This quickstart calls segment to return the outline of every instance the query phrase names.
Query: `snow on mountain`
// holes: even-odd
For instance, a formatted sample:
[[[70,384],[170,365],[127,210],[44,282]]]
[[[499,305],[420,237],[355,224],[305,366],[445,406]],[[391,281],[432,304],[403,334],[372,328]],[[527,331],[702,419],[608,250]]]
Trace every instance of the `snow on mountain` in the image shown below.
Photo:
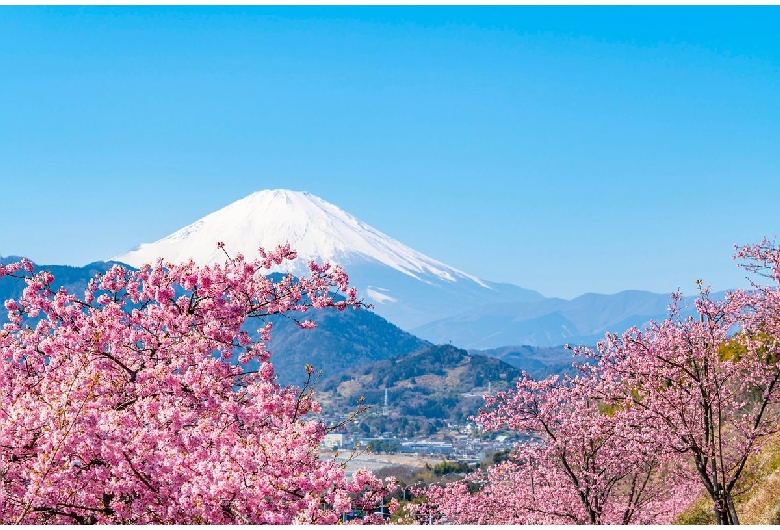
[[[375,261],[422,281],[430,275],[453,282],[459,279],[468,279],[490,289],[483,281],[422,254],[362,222],[334,205],[308,193],[278,189],[259,191],[233,203],[154,243],[144,244],[114,259],[136,266],[163,256],[168,260],[179,261],[191,258],[198,263],[205,264],[223,260],[225,256],[215,245],[218,240],[224,241],[229,252],[253,256],[259,245],[269,249],[289,240],[300,259],[286,267],[285,272],[303,272],[308,261],[312,259],[338,263],[359,258]]]
[[[222,240],[228,253],[254,257],[259,246],[270,249],[287,241],[298,254],[298,259],[283,264],[275,270],[305,275],[309,260],[332,262],[344,266],[353,284],[368,301],[374,303],[376,312],[403,328],[413,327],[488,303],[520,300],[527,301],[543,299],[539,293],[512,285],[487,282],[420,253],[359,220],[336,206],[308,193],[278,189],[258,191],[223,208],[153,243],[146,243],[111,259],[136,267],[161,257],[168,261],[177,262],[193,259],[198,264],[208,264],[224,260],[224,254],[215,244]]]

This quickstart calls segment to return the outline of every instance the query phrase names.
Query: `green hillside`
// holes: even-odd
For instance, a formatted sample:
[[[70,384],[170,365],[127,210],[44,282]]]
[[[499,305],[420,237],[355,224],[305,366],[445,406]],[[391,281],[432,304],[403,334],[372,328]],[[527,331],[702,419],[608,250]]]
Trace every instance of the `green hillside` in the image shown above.
[[[521,374],[521,370],[497,359],[473,354],[449,345],[431,347],[409,355],[382,360],[325,378],[319,385],[318,398],[326,411],[351,411],[362,396],[365,404],[371,406],[371,412],[362,419],[367,434],[391,432],[401,436],[429,435],[448,424],[463,424],[483,406],[483,396],[489,389],[493,392],[507,389]],[[384,412],[385,389],[387,389],[388,407]]]

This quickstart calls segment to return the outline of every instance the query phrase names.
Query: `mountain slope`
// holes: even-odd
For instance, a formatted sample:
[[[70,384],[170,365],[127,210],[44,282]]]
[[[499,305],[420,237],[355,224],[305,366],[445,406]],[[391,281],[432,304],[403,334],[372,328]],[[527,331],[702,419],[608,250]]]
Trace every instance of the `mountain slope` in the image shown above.
[[[487,282],[418,252],[357,219],[336,206],[308,193],[285,190],[264,190],[252,194],[227,206],[156,242],[144,244],[113,259],[136,267],[161,257],[174,262],[192,259],[200,265],[226,259],[224,253],[216,247],[216,241],[223,241],[228,252],[253,257],[259,246],[271,248],[288,241],[298,254],[298,259],[273,269],[299,275],[306,274],[309,260],[333,262],[342,265],[364,298],[375,305],[376,312],[405,329],[413,327],[485,304],[500,302],[525,302],[545,299],[539,293],[512,285]]]
[[[115,259],[137,267],[162,255],[172,261],[183,261],[191,258],[197,263],[205,264],[224,260],[224,253],[215,246],[217,240],[224,241],[229,252],[234,253],[240,252],[249,256],[255,253],[258,246],[272,248],[289,240],[299,254],[300,260],[277,269],[301,275],[306,272],[306,263],[311,259],[338,262],[365,259],[377,262],[418,280],[433,277],[452,282],[458,279],[466,279],[487,287],[481,280],[426,256],[389,237],[345,212],[336,206],[308,193],[285,190],[262,190],[239,200],[154,243],[141,245]]]
[[[429,343],[406,332],[371,311],[349,309],[341,311],[332,309],[308,311],[305,317],[316,322],[318,327],[311,329],[302,329],[289,319],[278,317],[270,319],[274,324],[270,340],[266,345],[272,353],[271,359],[280,383],[300,385],[306,378],[305,365],[310,364],[317,370],[322,370],[324,378],[343,371],[350,371],[377,361],[405,355],[429,347]]]
[[[538,347],[526,345],[517,346],[506,346],[498,348],[485,350],[469,350],[469,355],[481,355],[498,359],[514,367],[525,371],[533,378],[539,380],[553,374],[560,374],[567,373],[574,376],[576,372],[572,365],[573,362],[584,363],[586,359],[574,356],[572,351],[562,347]]]

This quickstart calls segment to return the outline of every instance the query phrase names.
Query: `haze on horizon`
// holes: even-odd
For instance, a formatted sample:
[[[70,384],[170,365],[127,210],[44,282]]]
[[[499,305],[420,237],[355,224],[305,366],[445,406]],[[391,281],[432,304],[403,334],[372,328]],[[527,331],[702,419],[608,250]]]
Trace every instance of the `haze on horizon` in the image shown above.
[[[780,190],[780,44],[778,7],[266,7],[4,7],[0,7],[0,168],[4,222],[0,227],[0,255],[25,255],[38,262],[80,265],[127,252],[137,244],[154,241],[260,189],[307,190],[416,250],[482,279],[509,282],[552,296],[571,298],[585,292],[612,293],[627,289],[693,292],[697,277],[717,290],[746,285],[743,274],[730,259],[733,246],[777,234]]]

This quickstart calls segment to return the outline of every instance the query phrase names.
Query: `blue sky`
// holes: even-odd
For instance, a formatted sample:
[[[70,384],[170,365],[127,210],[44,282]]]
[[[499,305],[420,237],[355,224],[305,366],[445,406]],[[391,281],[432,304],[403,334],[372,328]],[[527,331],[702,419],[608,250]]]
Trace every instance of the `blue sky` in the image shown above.
[[[697,277],[719,289],[746,284],[731,259],[732,245],[778,234],[780,180],[780,7],[520,7],[231,7],[0,7],[0,204],[5,222],[0,225],[0,255],[22,254],[42,263],[81,264],[119,254],[142,242],[153,241],[257,189],[280,188],[311,191],[415,249],[488,280],[512,282],[553,297],[634,289],[693,292]]]

